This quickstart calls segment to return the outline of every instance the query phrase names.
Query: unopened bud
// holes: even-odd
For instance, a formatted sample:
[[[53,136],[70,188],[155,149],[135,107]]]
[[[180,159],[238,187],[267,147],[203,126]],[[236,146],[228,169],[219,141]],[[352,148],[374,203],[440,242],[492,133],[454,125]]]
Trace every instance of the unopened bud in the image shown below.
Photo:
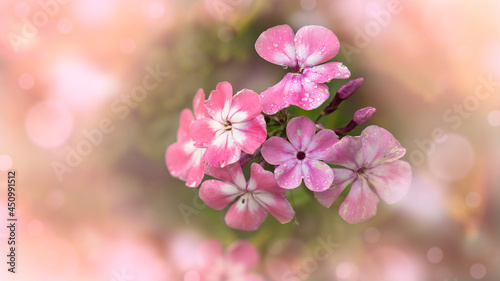
[[[356,111],[352,120],[358,125],[359,125],[363,124],[367,122],[372,118],[376,111],[376,109],[372,107],[365,107],[367,108],[363,108]]]
[[[340,88],[337,92],[337,96],[342,100],[348,99],[351,96],[359,89],[364,79],[365,78],[358,78],[348,82],[342,86]]]

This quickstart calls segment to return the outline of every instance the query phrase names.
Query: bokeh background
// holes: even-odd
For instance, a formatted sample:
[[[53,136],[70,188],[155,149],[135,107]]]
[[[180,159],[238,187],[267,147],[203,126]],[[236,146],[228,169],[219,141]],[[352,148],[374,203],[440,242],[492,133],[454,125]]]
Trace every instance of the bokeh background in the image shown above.
[[[0,280],[96,280],[101,281],[182,280],[192,267],[194,252],[201,241],[217,238],[225,247],[239,239],[249,239],[262,255],[256,271],[268,280],[372,280],[391,281],[500,280],[499,176],[500,160],[500,3],[495,0],[468,1],[446,0],[274,0],[63,0],[21,1],[1,0],[0,5],[0,263]],[[366,78],[360,90],[324,123],[329,129],[347,123],[357,108],[373,105],[379,111],[370,122],[390,130],[408,151],[404,159],[412,164],[414,180],[407,196],[393,207],[380,202],[377,217],[357,225],[349,225],[338,216],[338,202],[327,210],[306,193],[295,194],[296,221],[283,226],[270,217],[256,233],[228,229],[223,220],[224,213],[207,208],[198,198],[196,190],[171,177],[165,167],[164,152],[175,140],[180,110],[191,107],[191,100],[199,87],[207,94],[221,81],[229,81],[236,90],[247,88],[260,92],[277,83],[287,71],[258,57],[253,46],[260,33],[277,24],[289,24],[295,31],[304,25],[317,24],[333,30],[341,42],[341,51],[334,61],[341,61],[351,70],[352,78]],[[7,273],[7,172],[10,168],[17,171],[17,274]],[[346,80],[328,83],[333,94]],[[316,250],[328,256],[318,261]],[[153,77],[144,91],[144,78]],[[316,117],[318,110],[306,114]]]

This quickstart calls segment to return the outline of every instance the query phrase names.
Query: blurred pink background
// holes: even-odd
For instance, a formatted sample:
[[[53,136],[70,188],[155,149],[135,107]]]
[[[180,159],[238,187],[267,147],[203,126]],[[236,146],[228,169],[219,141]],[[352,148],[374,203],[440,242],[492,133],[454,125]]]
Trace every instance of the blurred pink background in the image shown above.
[[[18,1],[2,0],[0,8],[0,280],[149,280],[187,280],[197,245],[206,239],[218,239],[225,247],[239,239],[247,239],[259,249],[261,259],[257,271],[269,280],[354,280],[413,281],[424,280],[499,280],[500,190],[500,30],[499,1],[405,0],[280,0],[143,0],[64,0]],[[257,233],[247,233],[229,229],[223,222],[222,213],[203,206],[194,191],[169,175],[164,162],[165,148],[175,141],[179,111],[189,106],[198,87],[211,92],[219,81],[230,81],[235,89],[250,88],[259,92],[278,82],[284,71],[258,58],[253,45],[261,32],[277,24],[289,24],[294,30],[313,23],[331,29],[341,41],[341,51],[334,61],[341,61],[351,70],[352,78],[365,77],[363,86],[332,124],[338,125],[351,117],[354,107],[373,106],[378,110],[372,122],[391,131],[407,150],[405,160],[412,164],[414,179],[408,196],[393,207],[381,203],[376,217],[364,223],[350,226],[338,217],[338,204],[326,209],[310,200],[296,208],[299,225],[282,225],[270,219]],[[7,273],[7,170],[17,170],[17,274]],[[314,254],[318,248],[328,256],[320,261]],[[343,81],[331,83],[332,94]],[[336,244],[330,249],[323,246],[329,241]]]

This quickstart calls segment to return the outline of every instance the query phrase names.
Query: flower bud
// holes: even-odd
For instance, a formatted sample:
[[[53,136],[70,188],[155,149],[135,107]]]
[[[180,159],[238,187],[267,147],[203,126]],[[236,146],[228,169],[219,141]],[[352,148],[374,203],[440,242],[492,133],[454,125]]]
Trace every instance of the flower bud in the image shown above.
[[[357,110],[355,113],[352,120],[358,125],[360,125],[367,122],[372,118],[376,111],[376,109],[372,107],[368,107]]]
[[[342,86],[340,88],[337,92],[337,96],[342,100],[348,99],[351,96],[359,89],[364,79],[365,78],[358,78],[348,82]]]

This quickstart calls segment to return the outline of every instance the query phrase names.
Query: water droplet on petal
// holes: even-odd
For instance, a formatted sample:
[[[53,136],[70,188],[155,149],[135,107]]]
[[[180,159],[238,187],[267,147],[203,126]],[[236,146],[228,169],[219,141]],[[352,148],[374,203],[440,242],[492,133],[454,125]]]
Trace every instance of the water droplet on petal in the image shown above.
[[[278,45],[277,43],[273,43],[273,45],[275,48],[279,46]]]

